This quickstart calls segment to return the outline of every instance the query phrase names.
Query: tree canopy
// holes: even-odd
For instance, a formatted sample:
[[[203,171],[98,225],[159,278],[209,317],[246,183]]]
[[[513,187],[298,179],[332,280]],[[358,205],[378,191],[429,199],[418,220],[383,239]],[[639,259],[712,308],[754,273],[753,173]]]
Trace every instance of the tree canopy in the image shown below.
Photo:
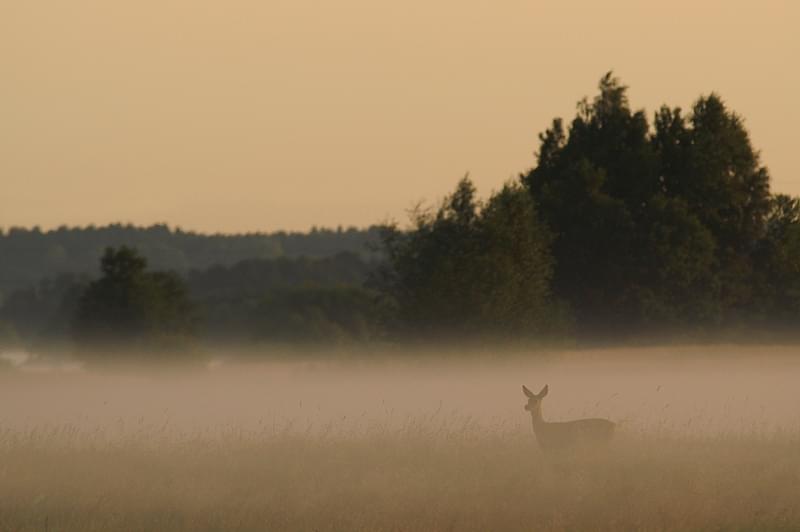
[[[553,254],[557,265],[553,290],[567,300],[584,332],[615,335],[623,331],[661,330],[710,327],[733,320],[752,302],[755,252],[764,236],[771,203],[768,173],[751,144],[741,118],[729,109],[716,93],[699,98],[686,118],[680,108],[661,107],[651,128],[644,111],[631,109],[627,96],[627,88],[609,73],[601,79],[597,97],[579,103],[577,115],[566,129],[559,118],[540,138],[537,166],[520,178],[539,207],[543,222],[554,231]]]
[[[506,338],[548,333],[563,324],[553,310],[556,304],[550,294],[550,281],[553,271],[553,262],[549,251],[550,233],[538,220],[534,204],[529,194],[518,184],[507,184],[484,204],[476,199],[474,184],[465,177],[436,211],[418,210],[413,214],[411,229],[402,230],[395,226],[384,227],[383,241],[387,261],[374,277],[373,282],[394,310],[394,328],[405,337],[432,338],[473,338],[477,335]]]
[[[108,248],[101,259],[102,278],[90,283],[80,297],[75,318],[74,333],[76,340],[84,346],[103,345],[111,343],[137,347],[185,338],[192,333],[194,316],[185,282],[176,273],[159,271],[152,272],[147,270],[147,261],[133,249],[124,246],[119,248]]]

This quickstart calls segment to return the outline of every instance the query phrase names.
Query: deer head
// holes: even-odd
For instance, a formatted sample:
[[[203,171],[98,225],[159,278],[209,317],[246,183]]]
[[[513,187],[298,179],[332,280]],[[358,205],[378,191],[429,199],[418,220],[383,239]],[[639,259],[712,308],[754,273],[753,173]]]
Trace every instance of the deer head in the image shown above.
[[[528,399],[528,401],[524,408],[527,411],[534,413],[540,412],[542,399],[546,396],[549,390],[548,385],[545,385],[540,392],[536,394],[523,385],[522,388],[525,395]]]

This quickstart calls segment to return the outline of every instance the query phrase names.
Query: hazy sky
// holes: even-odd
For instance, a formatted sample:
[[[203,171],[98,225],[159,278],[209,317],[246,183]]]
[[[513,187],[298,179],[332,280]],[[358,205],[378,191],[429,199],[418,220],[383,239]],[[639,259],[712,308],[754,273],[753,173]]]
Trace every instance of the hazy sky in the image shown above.
[[[670,1],[376,0],[0,0],[0,226],[163,222],[204,231],[305,229],[313,225],[364,225],[392,218],[404,221],[406,209],[421,199],[438,200],[468,171],[485,194],[534,164],[537,136],[555,116],[573,117],[575,101],[594,92],[599,77],[611,68],[630,86],[631,103],[652,113],[662,102],[687,107],[699,94],[716,91],[745,118],[755,144],[772,173],[774,190],[800,195],[800,158],[796,147],[800,117],[800,3],[795,0],[737,1],[674,0]]]

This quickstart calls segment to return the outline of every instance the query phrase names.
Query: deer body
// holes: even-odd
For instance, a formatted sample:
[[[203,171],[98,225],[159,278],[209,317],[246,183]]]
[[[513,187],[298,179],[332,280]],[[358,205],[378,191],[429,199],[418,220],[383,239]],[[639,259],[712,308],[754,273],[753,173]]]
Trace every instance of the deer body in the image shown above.
[[[583,419],[564,422],[546,422],[542,416],[541,405],[542,399],[548,394],[548,386],[545,386],[539,394],[535,394],[523,386],[523,391],[528,398],[528,403],[524,408],[530,412],[532,423],[532,427],[540,447],[546,451],[553,451],[571,448],[579,445],[596,446],[610,442],[615,429],[615,423],[605,419],[597,418]]]

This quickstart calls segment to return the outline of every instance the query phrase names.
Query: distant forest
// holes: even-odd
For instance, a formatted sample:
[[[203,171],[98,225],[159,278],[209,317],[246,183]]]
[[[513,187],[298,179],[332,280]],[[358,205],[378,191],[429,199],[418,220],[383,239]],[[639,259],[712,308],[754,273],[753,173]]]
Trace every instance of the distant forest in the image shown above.
[[[466,176],[440,204],[413,211],[408,224],[357,229],[229,236],[188,233],[161,226],[146,228],[123,226],[48,231],[13,229],[0,233],[0,344],[69,343],[86,350],[113,342],[174,348],[202,341],[305,344],[403,340],[535,342],[552,341],[611,342],[721,339],[796,339],[800,320],[800,200],[770,191],[770,176],[751,143],[744,121],[715,94],[699,97],[689,111],[663,106],[651,116],[630,106],[626,87],[610,73],[601,79],[597,96],[579,101],[574,119],[556,119],[540,137],[536,165],[482,200]]]
[[[105,248],[126,245],[135,248],[147,258],[151,266],[157,269],[185,272],[219,266],[228,266],[247,259],[268,259],[301,257],[318,258],[331,256],[341,252],[356,253],[367,259],[371,257],[375,248],[368,245],[378,242],[378,228],[358,229],[354,228],[322,229],[315,228],[306,233],[298,232],[255,233],[235,235],[209,235],[172,229],[165,225],[154,225],[149,227],[116,224],[103,227],[68,228],[64,227],[47,231],[14,227],[7,229],[0,228],[0,301],[14,291],[62,273],[95,275],[98,261]]]
[[[65,343],[73,340],[79,301],[89,285],[101,275],[100,260],[108,248],[131,248],[144,262],[143,267],[177,275],[192,301],[193,334],[203,338],[247,342],[263,337],[260,319],[252,313],[263,308],[268,295],[294,293],[299,299],[317,290],[359,289],[364,283],[371,266],[377,259],[380,228],[314,229],[306,233],[286,233],[231,235],[207,235],[170,229],[163,225],[141,228],[128,225],[111,225],[106,227],[65,228],[49,231],[13,228],[0,234],[0,345]]]

